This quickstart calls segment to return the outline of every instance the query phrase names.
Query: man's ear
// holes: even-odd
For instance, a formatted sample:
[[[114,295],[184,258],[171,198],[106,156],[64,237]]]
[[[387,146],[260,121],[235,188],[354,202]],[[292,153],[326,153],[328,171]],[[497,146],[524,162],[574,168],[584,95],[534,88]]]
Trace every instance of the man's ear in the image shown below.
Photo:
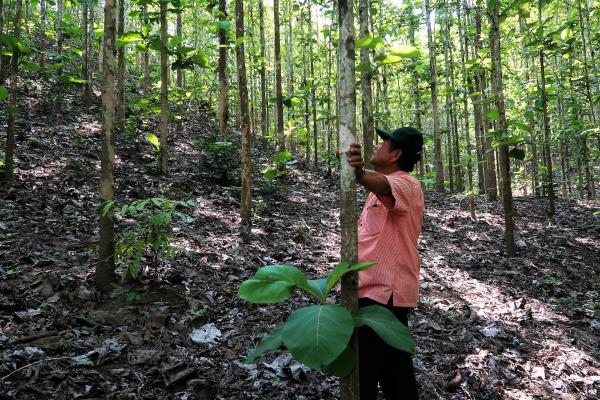
[[[398,148],[393,151],[392,161],[395,163],[397,163],[402,155],[402,149],[400,149]]]

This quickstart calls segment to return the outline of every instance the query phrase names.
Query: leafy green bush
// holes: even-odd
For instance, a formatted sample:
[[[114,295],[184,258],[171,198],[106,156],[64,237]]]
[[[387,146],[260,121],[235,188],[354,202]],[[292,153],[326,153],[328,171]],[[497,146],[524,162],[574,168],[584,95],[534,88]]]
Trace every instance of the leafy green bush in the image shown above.
[[[266,168],[262,172],[263,177],[268,181],[273,182],[277,178],[285,175],[285,166],[295,163],[292,159],[292,154],[288,151],[283,151],[277,153],[271,157],[272,165]]]
[[[204,153],[203,161],[204,165],[214,172],[219,178],[226,182],[228,182],[234,174],[239,174],[240,168],[240,146],[238,142],[226,141],[216,141],[205,140],[197,142],[197,145]]]
[[[241,284],[238,294],[240,298],[254,303],[268,304],[281,302],[289,298],[295,289],[300,289],[318,300],[319,304],[301,308],[292,312],[287,321],[272,330],[270,334],[262,338],[258,346],[247,354],[245,362],[251,363],[267,351],[277,349],[283,345],[300,362],[314,369],[324,368],[334,375],[342,377],[348,375],[353,369],[356,362],[356,355],[349,345],[354,328],[366,325],[372,328],[388,345],[414,354],[414,342],[407,327],[397,320],[393,313],[384,307],[378,305],[362,307],[353,314],[339,305],[326,303],[326,298],[338,281],[347,273],[367,269],[375,264],[370,262],[351,265],[345,262],[336,266],[325,278],[309,280],[298,268],[286,265],[270,265],[258,269],[253,278],[245,281]]]
[[[147,257],[149,258],[148,264],[156,269],[159,256],[173,258],[175,253],[170,243],[172,236],[172,224],[175,217],[187,222],[189,216],[178,211],[177,207],[192,208],[194,204],[193,200],[185,201],[170,200],[162,198],[151,198],[132,202],[123,205],[117,213],[123,217],[128,217],[135,220],[135,224],[123,231],[115,246],[115,259],[118,265],[123,267],[123,281],[129,277],[136,279],[139,275],[143,260]],[[102,209],[103,216],[107,214],[114,205],[114,202],[107,202]]]

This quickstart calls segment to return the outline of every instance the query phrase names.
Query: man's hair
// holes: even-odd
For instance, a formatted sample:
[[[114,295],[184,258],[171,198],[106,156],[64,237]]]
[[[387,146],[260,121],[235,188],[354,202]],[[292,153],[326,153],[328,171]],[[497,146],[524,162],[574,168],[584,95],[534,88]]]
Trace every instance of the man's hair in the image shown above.
[[[421,160],[422,156],[423,143],[421,135],[412,135],[403,139],[401,144],[391,139],[390,150],[392,151],[398,149],[402,150],[402,153],[398,161],[398,165],[401,170],[407,172],[412,172],[416,164]]]

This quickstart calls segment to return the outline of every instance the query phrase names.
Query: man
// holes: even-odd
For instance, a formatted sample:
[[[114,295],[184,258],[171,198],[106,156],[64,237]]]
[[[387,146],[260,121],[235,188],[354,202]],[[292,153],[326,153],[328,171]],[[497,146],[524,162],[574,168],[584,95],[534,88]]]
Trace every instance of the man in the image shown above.
[[[358,262],[375,261],[377,265],[359,273],[359,306],[379,304],[391,310],[402,323],[408,326],[408,314],[418,301],[420,259],[417,248],[417,241],[421,230],[424,204],[420,182],[409,174],[421,157],[423,142],[422,136],[415,128],[403,127],[391,132],[375,129],[384,142],[375,147],[370,161],[375,170],[364,169],[360,145],[356,144],[351,146],[348,158],[349,164],[356,168],[357,182],[370,191],[359,220],[358,233]],[[360,400],[376,399],[379,383],[387,400],[418,399],[418,394],[411,356],[386,344],[371,328],[363,327],[359,331]]]

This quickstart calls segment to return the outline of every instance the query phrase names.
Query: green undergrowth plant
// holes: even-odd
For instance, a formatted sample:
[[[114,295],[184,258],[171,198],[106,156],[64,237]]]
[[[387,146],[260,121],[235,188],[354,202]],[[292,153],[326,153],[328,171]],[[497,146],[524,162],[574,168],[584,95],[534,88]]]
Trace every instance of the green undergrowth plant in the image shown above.
[[[187,223],[189,216],[178,210],[182,208],[193,208],[195,202],[191,200],[186,201],[170,200],[158,197],[140,200],[122,205],[116,214],[122,217],[131,219],[135,222],[122,232],[116,243],[115,250],[115,261],[123,270],[122,279],[132,278],[137,280],[144,262],[157,271],[159,257],[170,259],[174,257],[175,251],[171,244],[173,223],[176,218]],[[106,215],[114,205],[114,202],[108,202],[103,205],[102,214]]]
[[[211,170],[218,178],[224,182],[228,182],[235,174],[239,173],[240,165],[240,147],[239,142],[229,141],[200,140],[195,143],[205,154],[207,156],[203,158],[205,166]]]
[[[370,326],[389,346],[414,354],[414,342],[407,327],[395,318],[394,314],[383,306],[375,305],[363,307],[352,313],[340,305],[327,303],[327,297],[338,281],[347,273],[364,270],[374,265],[371,261],[352,265],[344,262],[336,266],[326,277],[318,279],[309,279],[296,267],[285,265],[269,265],[258,269],[253,278],[242,282],[238,293],[239,297],[252,303],[265,304],[279,303],[289,298],[297,288],[317,300],[318,304],[297,309],[291,313],[287,321],[273,329],[270,334],[262,338],[257,347],[248,353],[245,362],[251,363],[266,352],[285,346],[295,359],[309,367],[316,369],[325,369],[331,374],[341,377],[348,375],[353,369],[356,363],[356,355],[350,346],[350,340],[355,327]]]
[[[292,160],[292,154],[288,151],[282,151],[277,153],[271,157],[271,165],[266,168],[262,170],[262,175],[268,182],[272,183],[276,179],[286,174],[286,166],[296,163],[296,161]]]

